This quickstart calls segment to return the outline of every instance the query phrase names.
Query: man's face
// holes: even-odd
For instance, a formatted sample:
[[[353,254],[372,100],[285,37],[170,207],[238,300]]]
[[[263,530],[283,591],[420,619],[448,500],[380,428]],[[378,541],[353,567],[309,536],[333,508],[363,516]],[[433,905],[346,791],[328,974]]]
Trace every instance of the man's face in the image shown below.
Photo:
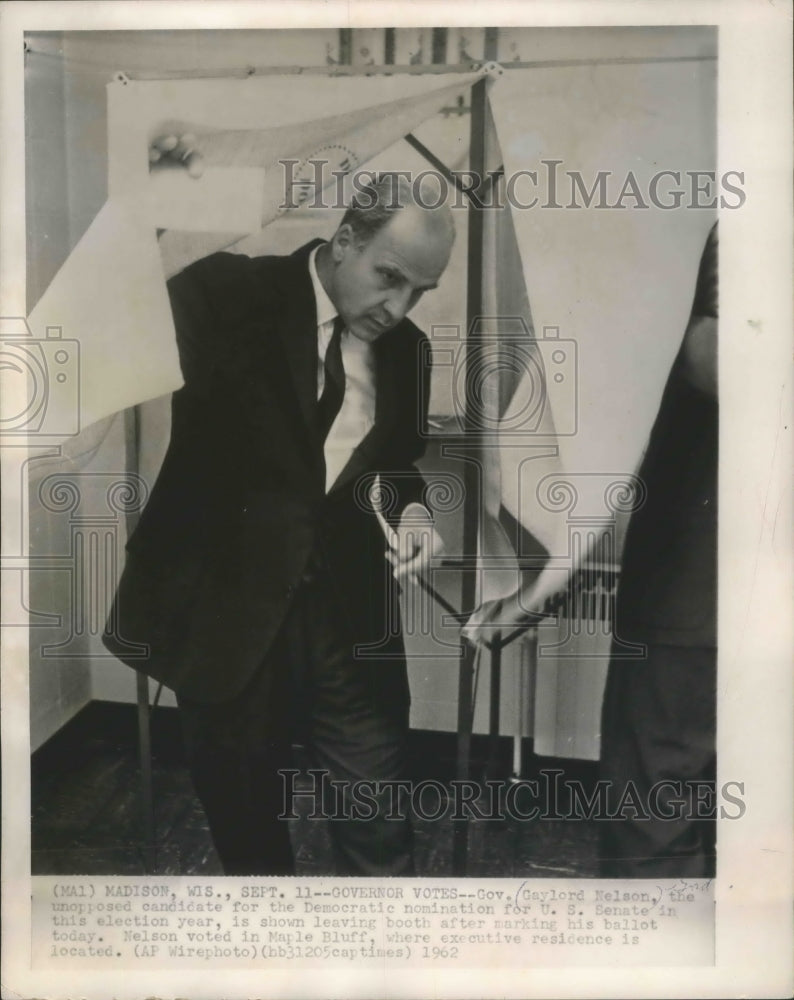
[[[400,211],[367,243],[358,245],[348,225],[340,227],[331,244],[332,269],[330,279],[329,295],[351,333],[365,341],[371,342],[399,323],[427,290],[435,288],[448,262],[451,245],[450,233],[425,210],[407,206]]]

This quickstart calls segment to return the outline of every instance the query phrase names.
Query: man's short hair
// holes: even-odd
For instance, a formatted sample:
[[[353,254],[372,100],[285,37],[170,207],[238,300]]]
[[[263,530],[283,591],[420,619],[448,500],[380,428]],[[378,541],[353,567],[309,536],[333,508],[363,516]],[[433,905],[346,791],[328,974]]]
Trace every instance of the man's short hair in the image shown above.
[[[361,187],[351,200],[342,220],[342,225],[349,224],[357,243],[367,243],[388,223],[395,213],[407,205],[416,205],[410,182],[404,175],[391,173],[378,174],[366,185]]]
[[[455,227],[448,206],[443,203],[439,204],[437,191],[429,192],[423,189],[421,176],[412,183],[403,173],[387,172],[373,176],[369,183],[360,187],[350,203],[340,225],[349,224],[356,244],[363,245],[370,241],[390,220],[401,209],[412,206],[434,214],[438,224],[445,231],[451,245],[455,238]]]

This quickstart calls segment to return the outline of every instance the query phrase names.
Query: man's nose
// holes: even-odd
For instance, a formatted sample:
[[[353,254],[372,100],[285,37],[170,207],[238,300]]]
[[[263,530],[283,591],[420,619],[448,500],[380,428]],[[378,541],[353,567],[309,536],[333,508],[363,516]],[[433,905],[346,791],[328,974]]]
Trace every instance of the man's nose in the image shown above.
[[[409,286],[404,288],[392,290],[384,303],[384,307],[392,323],[397,323],[406,315],[409,310],[411,302],[412,291]]]

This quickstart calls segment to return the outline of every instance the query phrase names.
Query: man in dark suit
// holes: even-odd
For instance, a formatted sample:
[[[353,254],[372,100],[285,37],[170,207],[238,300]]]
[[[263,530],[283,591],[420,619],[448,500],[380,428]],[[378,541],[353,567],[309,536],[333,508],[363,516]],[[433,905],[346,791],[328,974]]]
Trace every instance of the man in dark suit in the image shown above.
[[[620,638],[647,646],[644,660],[613,659],[609,667],[602,719],[601,778],[608,782],[610,811],[621,815],[600,825],[601,867],[604,876],[649,877],[711,877],[714,873],[715,821],[714,817],[716,657],[718,407],[717,392],[717,225],[711,230],[701,260],[691,317],[678,355],[671,370],[640,472],[648,494],[645,504],[633,514],[626,536],[616,608],[616,632]]]
[[[226,874],[290,874],[294,871],[280,770],[290,766],[291,743],[305,742],[316,765],[336,781],[381,783],[366,788],[372,819],[335,819],[330,823],[338,874],[408,875],[413,872],[410,822],[402,809],[394,820],[394,783],[404,777],[409,697],[392,570],[401,580],[426,566],[432,543],[429,533],[411,534],[405,512],[422,514],[423,482],[413,463],[422,455],[429,377],[419,367],[424,336],[405,316],[425,291],[435,287],[448,261],[455,230],[448,210],[430,211],[418,204],[407,181],[387,175],[357,195],[330,242],[314,241],[290,256],[250,258],[220,252],[189,266],[168,283],[185,386],[173,396],[171,442],[152,496],[128,545],[127,561],[105,635],[105,644],[128,664],[175,689],[181,709],[192,776]],[[392,552],[360,486],[376,472],[390,501],[388,517],[404,544]],[[130,657],[123,647],[132,641],[145,647],[144,657]],[[341,803],[336,815],[350,815],[350,792]]]

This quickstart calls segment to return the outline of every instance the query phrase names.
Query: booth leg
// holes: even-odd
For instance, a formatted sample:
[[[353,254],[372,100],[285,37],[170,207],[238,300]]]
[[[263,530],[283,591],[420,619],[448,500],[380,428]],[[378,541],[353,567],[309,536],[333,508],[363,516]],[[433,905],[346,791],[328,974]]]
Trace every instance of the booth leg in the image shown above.
[[[486,767],[486,777],[495,777],[498,769],[498,752],[500,721],[501,682],[501,658],[502,648],[499,634],[495,633],[492,642],[490,660],[489,722],[489,740],[488,759]]]
[[[471,763],[471,740],[473,724],[473,682],[476,652],[475,647],[465,642],[459,666],[458,705],[456,774],[457,780],[466,780],[470,777]],[[453,874],[457,876],[465,876],[467,871],[468,847],[468,821],[466,817],[453,821],[453,855],[452,862]]]
[[[148,677],[140,672],[136,674],[137,696],[138,742],[138,750],[141,781],[141,817],[142,837],[144,845],[144,854],[148,855],[155,847],[155,832],[152,767],[151,734]],[[147,863],[147,872],[152,867]]]
[[[522,751],[522,738],[519,734],[513,737],[513,761],[511,778],[515,780],[520,780],[523,768]]]

